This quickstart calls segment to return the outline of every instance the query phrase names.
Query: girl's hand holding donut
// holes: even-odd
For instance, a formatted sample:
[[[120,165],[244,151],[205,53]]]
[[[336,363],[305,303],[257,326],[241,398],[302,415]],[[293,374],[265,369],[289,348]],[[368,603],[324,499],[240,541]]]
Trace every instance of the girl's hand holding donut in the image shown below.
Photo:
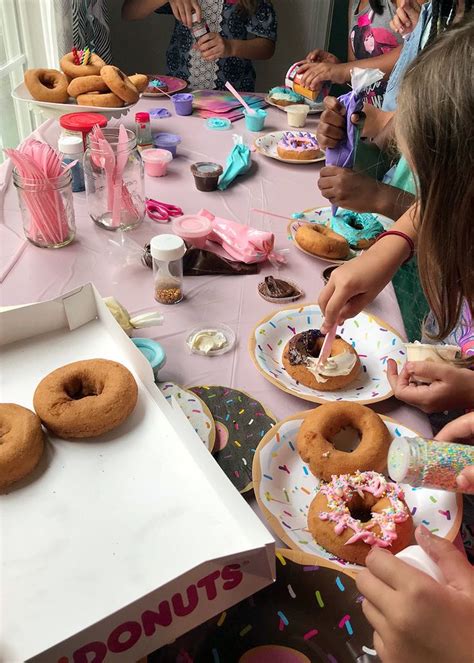
[[[182,23],[188,28],[192,28],[192,15],[196,13],[198,23],[201,19],[201,9],[197,0],[169,0],[170,7],[176,19]]]
[[[468,369],[455,366],[449,364],[426,361],[412,362],[407,362],[399,374],[396,363],[392,360],[388,360],[387,369],[387,376],[396,398],[417,407],[426,413],[441,412],[445,410],[464,408],[474,407],[474,372]],[[425,378],[429,384],[421,384],[413,379],[415,375],[420,378]]]
[[[445,578],[445,583],[440,584],[423,572],[410,566],[382,549],[374,547],[367,557],[366,566],[356,577],[357,588],[365,596],[361,609],[374,629],[374,646],[383,663],[417,663],[428,661],[439,663],[471,663],[474,646],[472,624],[472,616],[474,612],[474,571],[464,555],[451,543],[432,534],[425,527],[419,526],[415,533],[417,541],[427,554],[436,562]]]
[[[464,442],[468,444],[474,444],[474,412],[470,412],[450,422],[436,435],[435,440],[450,442],[455,441]],[[469,466],[464,468],[457,478],[457,484],[462,492],[468,494],[474,494],[474,466]]]
[[[199,39],[196,45],[196,47],[200,52],[203,59],[207,61],[213,61],[222,58],[230,57],[230,42],[217,33],[208,33]]]

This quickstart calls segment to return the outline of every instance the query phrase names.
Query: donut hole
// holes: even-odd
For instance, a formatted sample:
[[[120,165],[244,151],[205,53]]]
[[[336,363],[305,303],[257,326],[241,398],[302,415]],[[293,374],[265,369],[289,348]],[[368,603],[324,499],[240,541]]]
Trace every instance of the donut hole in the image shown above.
[[[370,521],[372,517],[372,509],[371,511],[373,505],[372,500],[369,499],[370,495],[363,498],[359,495],[355,493],[350,500],[347,505],[351,515],[354,519],[358,520],[363,523]]]
[[[64,389],[66,393],[71,400],[80,400],[87,397],[100,395],[103,389],[103,385],[98,384],[87,379],[77,376],[72,379],[65,385]]]
[[[329,440],[338,451],[349,453],[353,452],[359,445],[361,440],[361,435],[359,431],[350,425],[347,425],[334,434]]]
[[[55,88],[57,84],[57,80],[52,77],[45,75],[40,81],[45,87],[49,89],[53,89]]]

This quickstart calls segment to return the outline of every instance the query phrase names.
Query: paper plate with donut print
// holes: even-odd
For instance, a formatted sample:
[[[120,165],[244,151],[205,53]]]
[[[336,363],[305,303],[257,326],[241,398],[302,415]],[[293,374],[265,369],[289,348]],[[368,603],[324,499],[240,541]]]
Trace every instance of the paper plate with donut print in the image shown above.
[[[304,131],[316,139],[316,135],[311,132],[306,132],[303,128],[302,130],[292,130],[272,132],[259,137],[255,141],[255,146],[258,152],[268,157],[287,163],[302,165],[307,164],[317,163],[325,160],[325,154],[320,150],[320,155],[315,159],[285,159],[279,156],[277,150],[277,146],[283,135],[288,133],[295,134]]]
[[[308,412],[306,411],[279,422],[261,441],[254,456],[253,471],[254,492],[263,514],[272,530],[291,548],[314,556],[317,560],[315,564],[331,567],[352,576],[363,567],[340,560],[316,543],[307,528],[307,514],[311,503],[318,491],[320,481],[311,472],[298,453],[296,441],[299,428]],[[453,541],[459,529],[462,515],[462,497],[453,493],[423,488],[413,488],[404,484],[405,499],[412,514],[415,527],[422,523],[437,535]],[[392,437],[402,436],[413,437],[419,435],[414,431],[383,416]],[[351,439],[345,447],[351,450]]]
[[[214,420],[206,404],[193,392],[182,388],[174,383],[169,382],[157,383],[160,390],[168,401],[174,397],[195,430],[208,450],[212,453],[216,438],[216,428]]]
[[[323,207],[310,209],[300,213],[303,217],[290,221],[287,227],[288,235],[288,239],[294,242],[295,246],[303,253],[319,260],[333,264],[342,264],[361,254],[362,250],[355,250],[351,249],[347,258],[338,260],[315,255],[309,252],[300,246],[296,240],[296,232],[301,225],[306,224],[317,224],[329,226],[332,215],[331,207]],[[379,214],[373,214],[385,229],[389,229],[395,223],[389,218]],[[346,210],[339,208],[341,212]]]
[[[339,336],[354,347],[358,354],[362,367],[358,377],[346,387],[337,391],[318,391],[295,381],[284,369],[282,363],[282,355],[287,342],[296,334],[311,329],[320,329],[323,318],[320,308],[314,304],[301,306],[295,305],[271,314],[258,323],[250,338],[249,349],[252,358],[257,368],[265,378],[281,390],[308,401],[319,403],[330,401],[355,401],[362,404],[369,404],[388,399],[393,393],[385,372],[388,358],[393,358],[400,367],[406,360],[405,344],[399,334],[384,322],[364,312],[359,313],[356,317],[347,320],[337,331]]]

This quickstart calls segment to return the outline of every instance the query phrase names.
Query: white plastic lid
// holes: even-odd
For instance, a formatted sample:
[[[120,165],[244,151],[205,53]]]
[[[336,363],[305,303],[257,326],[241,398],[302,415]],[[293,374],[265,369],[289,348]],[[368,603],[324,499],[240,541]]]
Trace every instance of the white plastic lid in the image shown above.
[[[58,149],[61,153],[66,154],[73,155],[78,154],[84,152],[82,136],[78,135],[71,135],[73,134],[66,135],[62,134],[59,138],[58,143]]]
[[[183,216],[173,219],[172,223],[173,231],[179,236],[185,239],[199,238],[206,237],[209,235],[212,229],[212,224],[209,218],[198,215],[183,215]]]
[[[185,243],[182,238],[172,234],[163,234],[152,237],[150,244],[150,252],[153,259],[164,261],[171,261],[181,259],[184,255],[186,251]]]

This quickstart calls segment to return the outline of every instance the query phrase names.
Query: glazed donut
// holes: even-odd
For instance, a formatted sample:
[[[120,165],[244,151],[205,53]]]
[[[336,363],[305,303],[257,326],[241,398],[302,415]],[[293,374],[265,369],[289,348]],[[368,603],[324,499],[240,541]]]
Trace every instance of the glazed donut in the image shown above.
[[[110,90],[127,104],[132,104],[137,102],[139,98],[139,94],[137,88],[131,83],[129,79],[121,70],[114,66],[111,65],[107,65],[102,68],[100,72],[103,79]]]
[[[369,248],[380,234],[384,232],[384,227],[378,220],[376,216],[370,213],[359,213],[351,211],[343,211],[339,210],[336,216],[333,216],[331,220],[331,227],[334,232],[344,237],[352,248],[362,250]]]
[[[128,77],[130,82],[136,87],[139,93],[144,91],[148,84],[148,76],[144,74],[135,74]]]
[[[101,93],[95,91],[85,94],[79,95],[76,100],[78,105],[87,106],[91,106],[107,108],[119,108],[123,106],[124,102],[112,92],[106,93],[107,92]]]
[[[43,423],[52,433],[61,438],[85,438],[96,437],[117,427],[131,414],[137,402],[138,390],[135,380],[129,370],[118,362],[102,359],[95,359],[75,362],[59,368],[49,374],[40,382],[35,391],[33,401],[35,410]]]
[[[369,408],[358,403],[341,401],[323,404],[308,413],[301,426],[296,440],[298,452],[313,474],[320,479],[327,481],[335,474],[352,474],[358,470],[383,472],[386,467],[388,450],[391,442],[391,436],[385,424],[378,414]],[[352,427],[360,434],[360,442],[352,452],[345,452],[337,449],[331,440],[345,427]]]
[[[308,528],[317,543],[338,557],[349,562],[364,565],[367,555],[373,546],[388,548],[394,555],[411,544],[413,536],[413,524],[410,512],[404,500],[404,493],[399,485],[386,480],[384,476],[375,472],[357,472],[352,475],[346,474],[334,476],[329,483],[320,485],[318,493],[311,504],[308,513]]]
[[[100,74],[101,68],[106,64],[99,56],[94,53],[90,54],[89,63],[84,65],[76,65],[74,62],[74,57],[72,51],[61,58],[60,62],[60,66],[63,72],[72,79],[79,77],[96,75]]]
[[[31,473],[38,463],[42,455],[44,447],[44,436],[40,420],[33,412],[19,405],[2,403],[0,407],[0,490],[13,483],[18,481]]]
[[[100,75],[94,75],[92,76],[84,76],[73,79],[68,86],[68,96],[76,98],[80,95],[92,92],[110,92],[106,84]]]
[[[51,69],[29,69],[25,71],[24,80],[26,86],[31,95],[35,100],[56,103],[66,103],[69,99],[67,90],[68,86],[67,80],[63,73],[57,70]]]
[[[304,103],[305,101],[303,96],[297,93],[286,87],[279,86],[271,89],[268,94],[270,101],[276,105],[284,107],[285,106]]]
[[[297,229],[295,235],[295,241],[301,248],[313,255],[338,260],[345,259],[349,255],[350,249],[349,245],[346,239],[326,226],[319,224],[303,223]]]
[[[312,160],[317,158],[322,154],[315,136],[309,132],[299,131],[289,132],[284,133],[277,145],[277,153],[281,158],[295,160]]]
[[[283,367],[294,380],[312,389],[323,391],[336,391],[345,387],[355,380],[360,372],[361,364],[356,350],[349,344],[337,335],[334,341],[329,358],[321,367],[317,366],[319,356],[325,336],[317,329],[311,329],[293,336],[285,346],[282,359]]]

